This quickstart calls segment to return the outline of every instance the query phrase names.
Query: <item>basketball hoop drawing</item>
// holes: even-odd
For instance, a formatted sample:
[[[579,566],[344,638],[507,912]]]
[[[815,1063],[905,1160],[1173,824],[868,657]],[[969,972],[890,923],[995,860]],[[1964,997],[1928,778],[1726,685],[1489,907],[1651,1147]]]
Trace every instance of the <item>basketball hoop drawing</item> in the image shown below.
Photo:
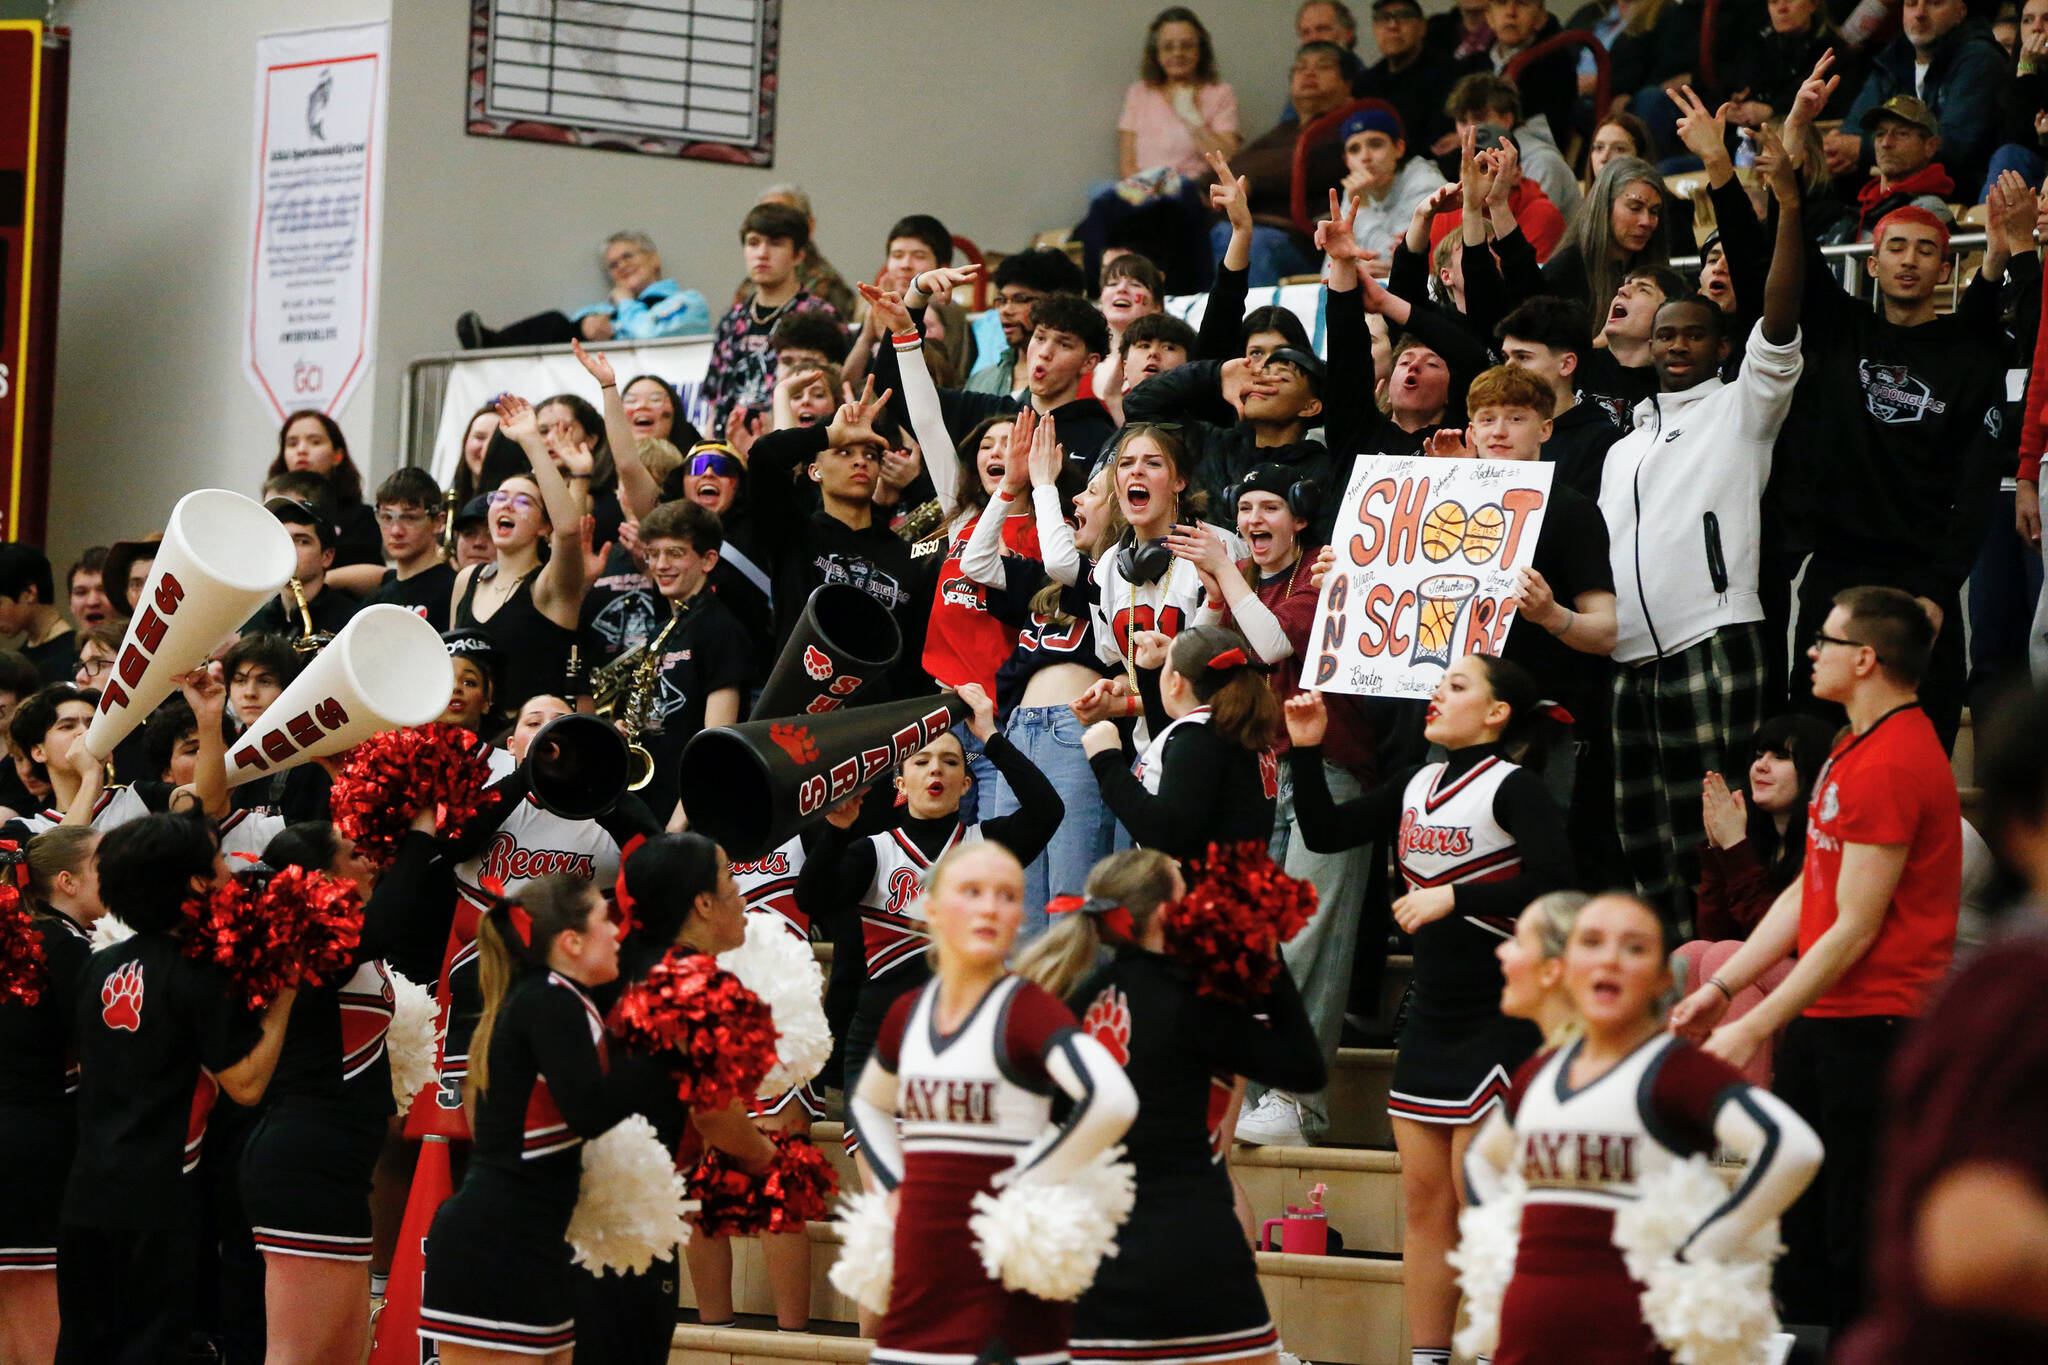
[[[1451,663],[1457,625],[1465,606],[1477,591],[1479,581],[1473,576],[1457,574],[1440,574],[1423,579],[1417,586],[1418,617],[1411,663],[1430,662],[1447,668]]]

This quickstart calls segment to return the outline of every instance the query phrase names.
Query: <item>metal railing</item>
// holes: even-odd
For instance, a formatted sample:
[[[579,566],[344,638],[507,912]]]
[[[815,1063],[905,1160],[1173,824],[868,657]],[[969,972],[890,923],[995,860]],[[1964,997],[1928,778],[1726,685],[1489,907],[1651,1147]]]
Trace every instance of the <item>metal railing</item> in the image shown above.
[[[1874,248],[1872,241],[1821,246],[1821,255],[1834,264],[1838,283],[1853,297],[1867,301],[1873,298],[1873,284],[1863,265]],[[1951,255],[1959,264],[1965,255],[1983,250],[1987,244],[1985,232],[1978,231],[1951,236],[1950,241]],[[1948,291],[1947,310],[1952,312],[1975,272],[1957,269],[1946,287]],[[1676,270],[1697,270],[1701,262],[1700,255],[1673,258],[1669,264]]]

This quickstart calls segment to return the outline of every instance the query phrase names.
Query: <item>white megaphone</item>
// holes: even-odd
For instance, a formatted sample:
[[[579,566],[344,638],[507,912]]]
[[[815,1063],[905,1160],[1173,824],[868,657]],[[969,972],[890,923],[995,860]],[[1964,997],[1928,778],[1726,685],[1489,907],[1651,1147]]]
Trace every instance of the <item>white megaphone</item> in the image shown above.
[[[428,723],[445,712],[454,682],[453,665],[440,636],[425,619],[397,605],[377,604],[360,610],[233,745],[227,754],[228,784],[234,786],[346,749],[378,733]]]
[[[176,677],[200,666],[222,639],[231,634],[288,581],[297,563],[290,532],[263,505],[230,490],[206,489],[187,493],[174,507],[136,611],[104,682],[98,709],[85,739],[89,752],[103,759],[150,714],[174,687]]]

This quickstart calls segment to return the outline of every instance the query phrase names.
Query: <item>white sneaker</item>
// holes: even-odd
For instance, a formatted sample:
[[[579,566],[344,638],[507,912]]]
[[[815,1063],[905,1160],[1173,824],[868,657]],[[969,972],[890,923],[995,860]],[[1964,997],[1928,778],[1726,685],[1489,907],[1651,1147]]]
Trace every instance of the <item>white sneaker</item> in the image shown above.
[[[1302,1128],[1300,1106],[1292,1095],[1276,1090],[1268,1090],[1251,1111],[1240,1115],[1235,1132],[1235,1142],[1249,1145],[1308,1146]]]

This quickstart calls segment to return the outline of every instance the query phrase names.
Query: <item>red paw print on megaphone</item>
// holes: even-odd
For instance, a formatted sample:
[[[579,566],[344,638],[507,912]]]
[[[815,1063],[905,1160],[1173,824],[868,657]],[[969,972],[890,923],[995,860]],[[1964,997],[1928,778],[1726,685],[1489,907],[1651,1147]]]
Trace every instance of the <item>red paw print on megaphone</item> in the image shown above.
[[[814,681],[824,681],[832,676],[834,669],[831,658],[815,646],[807,644],[804,649],[802,658],[803,666],[807,675]]]
[[[769,737],[796,765],[803,766],[817,761],[819,751],[808,727],[800,725],[775,724],[770,726]]]

